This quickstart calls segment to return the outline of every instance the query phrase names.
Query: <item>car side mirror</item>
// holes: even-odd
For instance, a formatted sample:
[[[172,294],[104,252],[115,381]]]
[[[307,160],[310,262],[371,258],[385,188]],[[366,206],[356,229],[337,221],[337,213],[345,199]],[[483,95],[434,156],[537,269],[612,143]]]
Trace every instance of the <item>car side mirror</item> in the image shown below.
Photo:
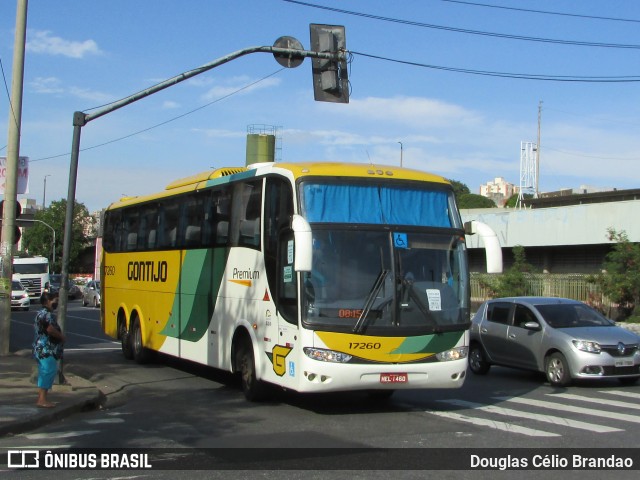
[[[538,322],[530,321],[532,322],[527,322],[524,324],[524,328],[529,330],[536,331],[541,330],[541,326]]]

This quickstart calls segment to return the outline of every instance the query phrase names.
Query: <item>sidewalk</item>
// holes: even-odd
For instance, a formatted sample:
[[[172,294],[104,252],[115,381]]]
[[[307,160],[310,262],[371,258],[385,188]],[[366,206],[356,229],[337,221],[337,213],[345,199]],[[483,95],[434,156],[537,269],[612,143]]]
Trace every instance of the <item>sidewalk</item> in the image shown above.
[[[79,411],[97,408],[102,400],[102,394],[98,388],[90,382],[72,374],[65,372],[65,377],[68,385],[59,385],[57,376],[53,387],[48,396],[49,400],[58,404],[53,408],[40,408],[36,407],[37,389],[36,383],[32,383],[32,374],[36,366],[36,362],[31,356],[31,350],[22,350],[0,358],[0,436],[13,435],[25,432],[70,415]]]

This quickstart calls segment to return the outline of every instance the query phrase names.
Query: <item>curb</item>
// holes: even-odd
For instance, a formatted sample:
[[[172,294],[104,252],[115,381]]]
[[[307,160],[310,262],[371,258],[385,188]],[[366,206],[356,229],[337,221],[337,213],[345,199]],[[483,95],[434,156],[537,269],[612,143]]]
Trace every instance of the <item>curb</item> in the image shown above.
[[[42,413],[36,412],[35,416],[30,417],[27,415],[38,407],[15,407],[15,412],[23,414],[21,419],[13,421],[5,425],[0,425],[0,437],[21,434],[40,427],[47,424],[67,417],[74,413],[96,409],[103,403],[103,394],[99,392],[91,398],[86,398],[74,403],[48,410],[44,409]]]

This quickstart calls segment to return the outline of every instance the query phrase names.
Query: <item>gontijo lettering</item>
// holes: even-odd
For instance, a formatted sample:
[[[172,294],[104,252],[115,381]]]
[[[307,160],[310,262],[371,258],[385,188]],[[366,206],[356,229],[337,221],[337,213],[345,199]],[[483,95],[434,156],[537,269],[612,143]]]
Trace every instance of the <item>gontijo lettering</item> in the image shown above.
[[[153,282],[166,282],[168,274],[168,265],[166,261],[130,261],[127,266],[127,278],[132,281]]]

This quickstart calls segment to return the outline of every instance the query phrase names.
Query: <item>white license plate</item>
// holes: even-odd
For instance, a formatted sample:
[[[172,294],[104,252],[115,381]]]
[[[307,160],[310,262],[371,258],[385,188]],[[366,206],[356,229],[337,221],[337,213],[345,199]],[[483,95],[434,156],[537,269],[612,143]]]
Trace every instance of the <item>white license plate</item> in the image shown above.
[[[633,366],[633,361],[631,360],[616,360],[615,362],[615,366],[618,367]]]
[[[380,373],[380,383],[384,384],[395,383],[408,383],[408,373]]]

